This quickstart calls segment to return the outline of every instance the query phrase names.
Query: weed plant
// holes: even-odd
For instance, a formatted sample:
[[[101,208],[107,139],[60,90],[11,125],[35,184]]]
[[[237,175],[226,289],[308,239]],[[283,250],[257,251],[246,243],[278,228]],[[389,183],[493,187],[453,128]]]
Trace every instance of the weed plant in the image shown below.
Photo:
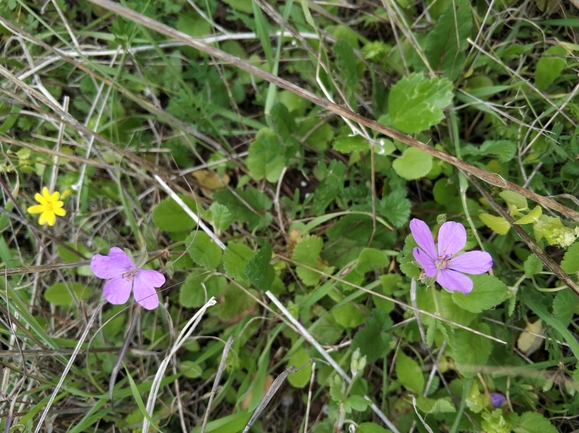
[[[68,1],[0,0],[0,233],[0,432],[325,432],[397,433],[420,432],[553,433],[579,430],[579,253],[578,2],[489,0],[275,1],[256,0]]]

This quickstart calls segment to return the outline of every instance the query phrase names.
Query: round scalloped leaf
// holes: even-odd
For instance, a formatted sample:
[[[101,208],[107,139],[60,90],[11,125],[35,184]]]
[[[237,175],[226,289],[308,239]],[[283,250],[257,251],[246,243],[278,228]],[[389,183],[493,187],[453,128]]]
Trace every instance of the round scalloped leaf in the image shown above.
[[[154,209],[152,213],[152,218],[153,222],[160,230],[165,231],[172,232],[187,231],[193,229],[196,225],[195,221],[186,213],[180,205],[171,198],[167,198],[159,203]],[[197,205],[195,201],[189,197],[182,195],[178,195],[193,212],[197,215]]]
[[[475,275],[470,276],[474,283],[473,291],[467,295],[460,292],[452,292],[452,298],[455,303],[462,308],[473,313],[478,313],[490,309],[503,302],[508,296],[509,292],[508,288],[502,281],[495,277],[487,274]]]
[[[432,167],[432,155],[415,148],[407,148],[401,157],[396,159],[392,164],[394,169],[398,175],[407,180],[414,180],[426,176],[430,171]]]

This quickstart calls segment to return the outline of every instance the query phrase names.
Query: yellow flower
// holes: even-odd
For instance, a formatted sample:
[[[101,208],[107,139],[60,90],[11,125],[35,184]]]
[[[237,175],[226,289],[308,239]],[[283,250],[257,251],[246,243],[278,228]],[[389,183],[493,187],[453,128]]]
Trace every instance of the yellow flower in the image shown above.
[[[47,223],[51,226],[54,226],[56,220],[56,216],[62,216],[66,215],[66,211],[62,208],[65,202],[59,200],[60,196],[59,192],[50,193],[47,187],[43,187],[42,194],[36,193],[34,198],[41,204],[32,206],[27,209],[28,213],[33,214],[41,213],[39,220],[40,225]]]

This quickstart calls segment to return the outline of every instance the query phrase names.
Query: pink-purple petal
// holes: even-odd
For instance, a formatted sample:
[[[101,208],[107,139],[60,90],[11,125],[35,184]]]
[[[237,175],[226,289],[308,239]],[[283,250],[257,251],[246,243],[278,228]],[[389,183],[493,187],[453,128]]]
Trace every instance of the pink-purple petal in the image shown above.
[[[465,294],[467,294],[471,292],[473,288],[473,282],[469,277],[465,275],[447,268],[439,270],[436,281],[444,288],[450,291],[459,291]]]
[[[434,277],[438,270],[436,266],[435,261],[431,258],[420,248],[414,248],[413,255],[416,261],[421,265],[424,270],[425,274],[430,278]]]
[[[135,278],[135,285],[140,284],[155,287],[160,287],[166,282],[164,275],[159,272],[155,270],[147,270],[139,269]]]
[[[429,227],[424,221],[415,218],[410,221],[410,229],[414,239],[418,245],[423,251],[426,255],[430,256],[433,260],[437,258],[436,250],[432,234]]]
[[[144,308],[148,310],[155,309],[159,304],[159,300],[158,295],[154,287],[146,284],[140,283],[135,278],[135,284],[133,289],[133,293],[136,301]]]
[[[103,294],[106,300],[112,304],[122,304],[126,303],[130,296],[132,288],[132,279],[128,279],[120,277],[116,277],[106,282],[103,289]]]
[[[492,267],[493,263],[492,257],[489,253],[481,251],[469,251],[452,258],[452,259],[448,268],[453,270],[470,274],[479,274],[487,272]]]
[[[135,266],[131,259],[126,254],[123,250],[117,247],[112,247],[109,252],[109,256],[105,256],[98,254],[92,257],[90,266],[92,271],[98,278],[107,279],[117,277]]]
[[[454,255],[464,248],[467,239],[465,227],[459,223],[450,221],[444,223],[440,228],[438,234],[438,255]]]

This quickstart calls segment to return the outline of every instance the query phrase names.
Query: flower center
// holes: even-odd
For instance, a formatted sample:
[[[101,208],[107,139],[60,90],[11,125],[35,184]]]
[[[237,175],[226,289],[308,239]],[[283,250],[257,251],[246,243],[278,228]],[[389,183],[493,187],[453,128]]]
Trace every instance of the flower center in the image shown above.
[[[136,268],[130,268],[126,273],[125,271],[122,275],[122,278],[126,280],[128,282],[132,280],[138,272],[138,269]]]
[[[449,266],[451,262],[451,259],[455,256],[452,254],[443,254],[438,256],[436,261],[435,262],[437,269],[443,269]]]

